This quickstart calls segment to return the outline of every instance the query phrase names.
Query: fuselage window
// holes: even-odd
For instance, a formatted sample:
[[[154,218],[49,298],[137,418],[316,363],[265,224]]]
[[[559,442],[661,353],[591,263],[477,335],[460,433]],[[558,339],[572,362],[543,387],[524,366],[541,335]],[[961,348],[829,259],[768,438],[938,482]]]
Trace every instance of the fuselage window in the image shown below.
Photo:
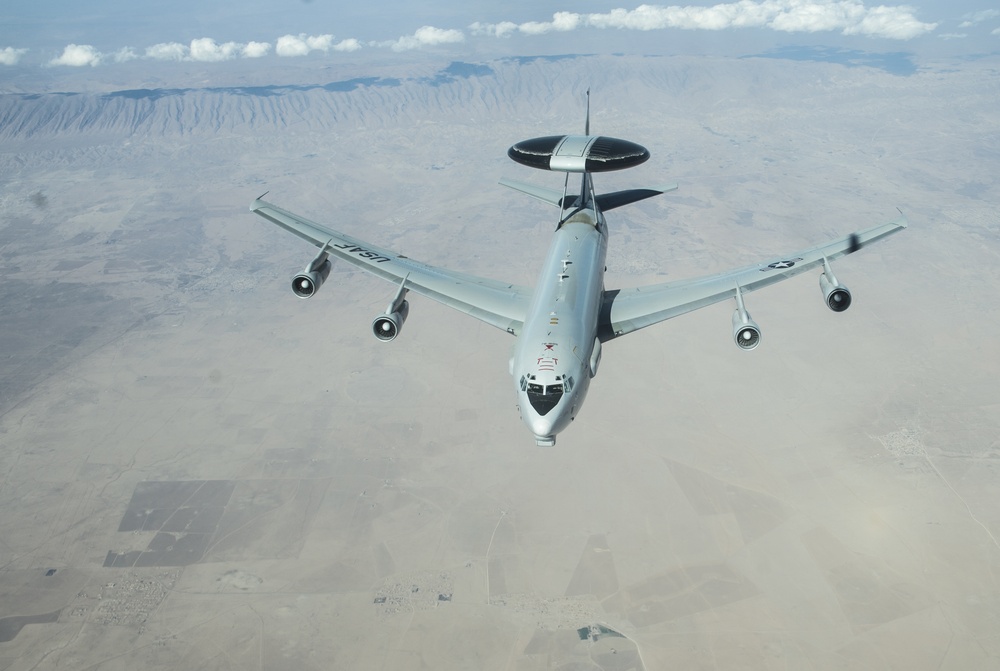
[[[527,393],[529,402],[538,414],[544,416],[557,405],[563,394],[563,384],[557,384],[545,386],[530,382],[527,386]]]

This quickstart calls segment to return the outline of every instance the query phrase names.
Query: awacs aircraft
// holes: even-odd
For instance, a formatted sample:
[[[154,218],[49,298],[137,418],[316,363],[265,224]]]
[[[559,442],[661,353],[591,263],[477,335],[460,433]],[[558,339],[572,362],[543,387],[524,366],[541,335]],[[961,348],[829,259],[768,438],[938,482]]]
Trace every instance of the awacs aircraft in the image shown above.
[[[676,189],[677,185],[596,194],[591,174],[623,169],[644,163],[651,155],[644,147],[629,141],[589,134],[589,108],[584,134],[541,137],[518,142],[507,151],[510,158],[524,166],[567,173],[562,191],[506,180],[500,183],[559,208],[555,234],[534,289],[430,266],[328,228],[257,198],[250,210],[316,246],[320,252],[291,283],[295,294],[305,299],[314,295],[331,273],[331,255],[393,283],[398,287],[386,310],[372,321],[373,335],[383,342],[397,337],[409,313],[407,294],[411,290],[503,330],[518,338],[509,362],[521,417],[540,446],[554,446],[556,435],[577,417],[601,360],[602,344],[642,328],[727,299],[736,300],[731,329],[737,346],[750,351],[759,345],[762,331],[746,310],[744,295],[811,269],[820,269],[819,282],[825,303],[833,312],[842,312],[851,305],[851,292],[835,278],[829,262],[906,228],[905,217],[805,250],[774,257],[755,265],[713,275],[629,289],[605,290],[604,279],[608,232],[604,212]],[[579,192],[569,193],[569,174],[581,174]]]

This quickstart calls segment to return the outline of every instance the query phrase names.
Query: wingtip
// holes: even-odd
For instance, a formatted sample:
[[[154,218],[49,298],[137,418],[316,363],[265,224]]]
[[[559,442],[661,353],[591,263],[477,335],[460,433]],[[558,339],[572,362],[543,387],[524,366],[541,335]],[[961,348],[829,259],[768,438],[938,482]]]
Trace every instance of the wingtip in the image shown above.
[[[899,212],[900,216],[894,223],[903,228],[906,228],[908,225],[908,219],[904,212],[903,212],[901,208],[897,207],[897,211]]]
[[[260,206],[263,201],[262,200],[270,191],[266,191],[259,196],[251,203],[250,208],[250,212],[255,212]]]

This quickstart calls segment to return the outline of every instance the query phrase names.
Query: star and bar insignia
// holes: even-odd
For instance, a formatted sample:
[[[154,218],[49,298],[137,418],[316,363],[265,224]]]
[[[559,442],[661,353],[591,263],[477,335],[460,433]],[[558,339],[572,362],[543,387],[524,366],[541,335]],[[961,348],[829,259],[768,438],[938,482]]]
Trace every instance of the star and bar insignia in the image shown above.
[[[794,266],[796,262],[801,261],[801,258],[794,259],[784,260],[768,264],[766,268],[761,268],[761,271],[765,271],[771,269],[786,269],[790,268]]]

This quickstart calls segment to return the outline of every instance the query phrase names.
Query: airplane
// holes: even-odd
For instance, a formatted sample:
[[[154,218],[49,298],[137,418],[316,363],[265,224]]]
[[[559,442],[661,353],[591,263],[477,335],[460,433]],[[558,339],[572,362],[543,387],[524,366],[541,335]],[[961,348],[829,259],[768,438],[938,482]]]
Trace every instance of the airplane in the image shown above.
[[[554,235],[534,289],[435,267],[357,239],[290,212],[258,197],[250,206],[250,211],[320,248],[317,255],[292,281],[293,292],[303,299],[312,297],[330,276],[332,256],[396,284],[397,290],[383,313],[372,320],[372,332],[380,342],[395,340],[410,313],[406,293],[413,291],[505,331],[517,338],[507,367],[513,379],[520,416],[540,446],[554,446],[557,435],[577,417],[601,361],[603,344],[657,323],[729,299],[736,300],[732,321],[733,340],[743,350],[753,350],[761,343],[761,329],[747,311],[744,295],[815,268],[820,268],[819,282],[825,303],[835,313],[849,308],[853,295],[833,274],[831,262],[906,228],[906,216],[799,252],[772,257],[758,264],[706,276],[640,287],[606,290],[604,282],[608,229],[604,212],[677,189],[677,184],[597,194],[592,174],[636,167],[651,158],[648,149],[633,142],[590,133],[589,90],[584,135],[555,135],[520,141],[507,150],[511,160],[533,168],[566,173],[562,191],[502,178],[500,183],[560,209]],[[579,190],[570,194],[569,181],[571,174],[582,175]]]

